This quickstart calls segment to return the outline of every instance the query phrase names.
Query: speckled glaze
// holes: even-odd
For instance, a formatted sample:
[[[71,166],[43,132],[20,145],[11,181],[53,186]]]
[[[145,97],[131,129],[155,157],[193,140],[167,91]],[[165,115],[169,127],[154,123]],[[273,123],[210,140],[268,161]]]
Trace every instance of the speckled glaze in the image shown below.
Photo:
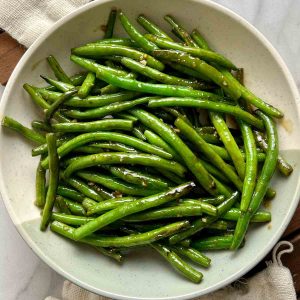
[[[44,234],[39,231],[39,211],[33,206],[35,169],[37,164],[37,158],[30,158],[31,145],[7,130],[0,129],[0,188],[3,199],[12,219],[22,236],[39,257],[59,273],[79,285],[96,293],[116,299],[188,299],[211,292],[229,283],[243,275],[265,256],[279,238],[288,224],[296,208],[299,197],[299,182],[300,142],[296,128],[299,128],[299,95],[289,72],[277,53],[261,34],[244,20],[225,8],[207,1],[177,0],[153,0],[149,1],[135,0],[95,1],[62,19],[49,31],[35,42],[19,63],[9,81],[1,102],[0,119],[5,113],[28,125],[33,118],[37,118],[40,113],[22,89],[22,84],[26,82],[42,84],[38,74],[49,74],[49,69],[44,58],[51,53],[57,56],[69,72],[75,71],[77,67],[69,63],[68,57],[70,48],[98,38],[102,35],[100,27],[106,20],[109,11],[112,6],[121,7],[131,19],[143,12],[152,18],[167,31],[168,27],[162,20],[162,16],[167,13],[173,14],[190,30],[196,27],[204,33],[212,47],[229,58],[237,65],[245,67],[246,83],[255,93],[281,109],[287,115],[279,124],[280,147],[284,156],[296,167],[294,173],[287,179],[276,175],[271,184],[277,190],[277,195],[270,208],[273,218],[269,225],[256,227],[249,233],[246,246],[238,253],[222,252],[210,254],[213,262],[210,270],[204,270],[204,281],[198,285],[188,282],[178,275],[157,255],[150,250],[131,253],[123,265],[118,265],[85,247],[80,246],[64,240],[48,231]],[[121,33],[120,25],[117,30]]]

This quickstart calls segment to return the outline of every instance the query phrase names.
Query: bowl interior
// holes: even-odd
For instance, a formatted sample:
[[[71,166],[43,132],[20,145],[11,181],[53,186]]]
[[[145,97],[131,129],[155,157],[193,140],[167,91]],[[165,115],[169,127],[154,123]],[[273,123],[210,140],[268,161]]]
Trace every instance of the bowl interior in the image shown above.
[[[159,299],[165,298],[174,299],[184,299],[201,295],[216,289],[236,279],[256,264],[270,249],[278,239],[287,225],[296,207],[299,194],[299,184],[300,140],[295,129],[300,127],[298,107],[299,101],[294,83],[279,56],[260,34],[242,19],[222,7],[206,1],[176,0],[171,1],[161,0],[144,1],[140,0],[118,0],[114,1],[96,1],[61,21],[47,34],[42,37],[25,55],[10,79],[1,103],[0,118],[7,114],[29,126],[32,119],[37,119],[41,113],[31,101],[22,88],[24,82],[44,85],[39,74],[52,74],[44,58],[53,53],[70,74],[78,69],[69,60],[70,48],[102,37],[101,25],[105,24],[111,6],[121,8],[133,21],[140,12],[146,14],[166,30],[170,30],[163,20],[165,14],[173,14],[189,31],[196,27],[203,33],[212,47],[231,59],[237,65],[245,68],[245,84],[264,99],[282,110],[286,116],[279,124],[280,149],[283,154],[295,168],[293,174],[287,179],[277,174],[272,181],[272,186],[277,190],[277,196],[268,208],[272,212],[273,220],[269,225],[254,227],[248,235],[246,246],[236,253],[225,252],[209,253],[212,260],[211,269],[203,270],[204,278],[202,284],[196,285],[187,281],[175,273],[163,259],[150,250],[131,252],[121,266],[88,248],[68,241],[48,231],[44,233],[39,231],[39,211],[33,204],[35,191],[34,186],[35,171],[38,159],[30,157],[32,145],[8,130],[0,129],[0,186],[4,201],[15,224],[32,249],[55,270],[76,283],[94,292],[114,298]],[[118,22],[117,34],[125,35]]]

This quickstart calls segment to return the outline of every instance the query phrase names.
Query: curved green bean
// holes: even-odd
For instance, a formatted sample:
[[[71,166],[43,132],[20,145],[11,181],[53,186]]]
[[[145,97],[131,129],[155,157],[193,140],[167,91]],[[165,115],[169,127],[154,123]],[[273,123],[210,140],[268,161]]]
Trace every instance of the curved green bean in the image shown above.
[[[57,81],[59,80],[52,79],[46,76],[40,75],[40,77],[46,81],[49,84],[53,86],[60,91],[65,93],[66,92],[70,90],[73,90],[77,88],[72,84],[67,83],[62,81]]]
[[[85,224],[94,219],[93,217],[79,216],[72,215],[68,215],[63,213],[59,213],[53,212],[51,218],[53,220],[58,221],[65,224],[69,225],[73,225],[78,226]]]
[[[215,68],[202,60],[187,53],[181,51],[173,50],[155,50],[151,52],[154,56],[160,59],[167,60],[181,64],[194,70],[206,76],[223,89],[225,93],[229,95],[232,99],[236,100],[240,98],[241,94],[240,90],[236,89],[236,84],[231,81],[221,73]]]
[[[250,221],[252,217],[256,212],[259,208],[267,191],[270,180],[275,170],[277,162],[279,150],[278,149],[278,139],[276,127],[272,119],[263,113],[257,110],[257,113],[264,123],[266,130],[268,143],[268,147],[264,164],[260,175],[259,176],[251,201],[246,212],[240,216],[236,226],[233,240],[231,245],[231,249],[237,249],[243,241],[245,235]]]
[[[194,29],[191,34],[192,39],[193,39],[198,46],[199,47],[205,50],[210,50],[210,46],[209,48],[208,44],[197,29]]]
[[[85,156],[81,157],[70,164],[65,170],[64,175],[66,178],[70,177],[72,173],[90,167],[104,164],[135,164],[154,167],[165,169],[171,171],[179,176],[183,177],[186,171],[185,167],[174,161],[170,161],[155,155],[134,153],[122,153],[112,152],[110,153],[102,153]]]
[[[59,184],[57,188],[57,194],[59,195],[67,198],[78,202],[82,202],[84,198],[84,196],[82,194],[71,188],[63,185],[61,184]]]
[[[47,63],[48,61],[49,65],[54,73],[55,77],[60,81],[70,84],[74,84],[73,83],[69,77],[64,71],[57,60],[56,59],[53,55],[49,55],[47,58]]]
[[[219,103],[207,100],[189,98],[167,97],[169,98],[164,98],[157,100],[153,100],[149,101],[148,106],[153,108],[156,107],[173,106],[194,107],[206,109],[216,112],[227,113],[236,117],[258,128],[263,128],[263,124],[261,120],[249,113],[243,110],[239,107],[235,105],[231,105],[223,103]]]
[[[188,182],[164,192],[158,193],[158,194],[139,199],[133,202],[124,204],[110,211],[105,213],[94,220],[76,229],[75,230],[73,236],[75,240],[79,240],[102,228],[107,225],[108,225],[129,215],[155,207],[179,198],[190,191],[195,185],[193,182]]]
[[[43,209],[41,221],[40,225],[40,229],[44,231],[46,229],[51,217],[51,213],[54,205],[59,176],[59,160],[57,152],[56,143],[56,139],[55,134],[49,132],[46,136],[47,143],[48,147],[49,159],[49,183],[48,190],[46,196],[45,204]]]

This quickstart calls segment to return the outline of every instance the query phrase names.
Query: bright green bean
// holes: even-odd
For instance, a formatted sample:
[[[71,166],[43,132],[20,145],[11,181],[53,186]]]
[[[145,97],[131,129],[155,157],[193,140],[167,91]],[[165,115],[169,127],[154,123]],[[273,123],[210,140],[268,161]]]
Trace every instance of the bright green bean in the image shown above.
[[[48,147],[49,159],[49,185],[48,190],[46,196],[45,204],[43,209],[41,222],[40,227],[41,230],[46,230],[49,220],[50,222],[51,214],[54,205],[59,176],[59,160],[57,152],[56,143],[56,139],[55,134],[49,132],[46,136],[47,143]]]
[[[67,215],[63,213],[59,213],[53,212],[51,218],[53,220],[61,222],[68,225],[72,225],[79,226],[85,224],[94,219],[95,218],[83,216]]]
[[[82,194],[71,188],[63,185],[61,184],[59,184],[57,188],[57,194],[59,195],[67,198],[78,202],[82,202],[84,198],[84,196]]]
[[[213,236],[205,238],[192,242],[191,246],[200,251],[219,250],[225,250],[229,249],[233,239],[233,235],[225,235],[223,236]]]
[[[207,100],[189,98],[167,97],[169,98],[164,98],[157,100],[150,100],[148,106],[152,108],[168,106],[173,106],[194,107],[201,108],[216,112],[227,113],[232,115],[258,128],[263,128],[263,124],[261,120],[247,112],[243,110],[239,107],[235,105],[231,105],[223,103],[219,103]]]
[[[207,42],[206,41],[202,36],[198,30],[196,29],[194,29],[191,34],[191,36],[192,38],[199,47],[205,50],[210,50],[210,49]]]
[[[257,211],[252,217],[250,222],[267,222],[271,221],[271,213],[266,211]],[[231,208],[226,214],[222,216],[222,220],[223,219],[231,221],[238,221],[238,219],[241,215],[242,214],[240,209],[236,208]]]
[[[41,75],[40,75],[42,79],[43,79],[49,84],[53,86],[60,91],[65,92],[76,89],[76,87],[72,84],[66,83],[62,81],[55,80],[45,76]]]
[[[71,80],[67,74],[64,71],[56,59],[53,55],[49,55],[47,58],[49,65],[54,73],[56,78],[60,81],[70,84],[73,84]]]
[[[78,91],[78,96],[83,99],[84,98],[86,98],[89,94],[95,83],[96,77],[94,73],[90,72],[89,72],[86,77],[84,81]]]

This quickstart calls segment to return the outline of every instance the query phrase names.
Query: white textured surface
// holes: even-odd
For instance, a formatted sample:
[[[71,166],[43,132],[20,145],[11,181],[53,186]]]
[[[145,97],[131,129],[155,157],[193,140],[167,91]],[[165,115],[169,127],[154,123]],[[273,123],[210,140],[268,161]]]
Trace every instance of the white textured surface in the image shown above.
[[[0,202],[0,238],[2,242],[0,244],[0,267],[1,271],[0,292],[0,299],[13,300],[17,299],[24,300],[39,300],[48,295],[58,295],[57,290],[63,279],[37,258],[20,237],[11,222],[4,207],[2,202]],[[242,16],[260,30],[271,42],[279,52],[287,64],[296,80],[298,87],[300,87],[300,63],[299,59],[300,51],[300,38],[299,34],[300,24],[300,1],[282,1],[278,0],[274,1],[269,0],[259,1],[260,0],[250,1],[244,0],[239,2],[230,0],[222,0],[217,2],[231,9]]]

